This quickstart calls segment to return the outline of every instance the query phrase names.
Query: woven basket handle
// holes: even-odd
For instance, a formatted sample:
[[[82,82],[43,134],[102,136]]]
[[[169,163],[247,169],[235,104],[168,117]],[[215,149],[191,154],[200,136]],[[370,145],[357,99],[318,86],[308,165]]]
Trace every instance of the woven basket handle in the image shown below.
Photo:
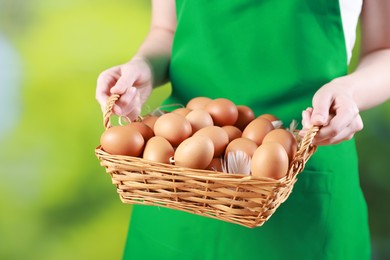
[[[318,147],[313,145],[313,140],[318,131],[319,131],[320,127],[316,126],[312,126],[305,135],[302,140],[301,140],[299,149],[296,154],[291,164],[290,170],[288,174],[296,175],[301,172],[302,172],[304,168],[306,163],[309,159],[314,153]]]
[[[110,119],[112,114],[112,110],[115,103],[119,98],[121,96],[118,94],[112,94],[107,100],[107,101],[104,113],[103,114],[103,125],[106,130],[112,126]]]

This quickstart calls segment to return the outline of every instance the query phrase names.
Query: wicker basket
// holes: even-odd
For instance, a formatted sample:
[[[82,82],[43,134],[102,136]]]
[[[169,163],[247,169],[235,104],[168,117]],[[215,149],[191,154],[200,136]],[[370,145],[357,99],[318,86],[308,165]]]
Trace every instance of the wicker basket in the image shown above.
[[[278,180],[218,172],[206,170],[197,170],[148,161],[143,159],[129,156],[111,155],[102,150],[100,146],[96,148],[95,152],[102,165],[110,175],[122,202],[128,204],[137,204],[159,206],[188,212],[233,223],[252,228],[261,225],[270,218],[275,211],[289,196],[297,179],[297,175],[304,170],[305,164],[317,148],[311,144],[314,137],[319,127],[313,127],[299,143],[299,149],[291,164],[287,175],[283,178]],[[110,119],[112,107],[119,96],[111,96],[104,117],[104,126],[107,130],[111,126]]]

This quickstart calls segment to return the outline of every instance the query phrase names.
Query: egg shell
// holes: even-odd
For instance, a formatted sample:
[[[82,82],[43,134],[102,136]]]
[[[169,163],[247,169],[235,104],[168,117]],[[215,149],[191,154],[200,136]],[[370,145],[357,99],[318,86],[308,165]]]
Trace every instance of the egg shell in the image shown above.
[[[154,125],[155,123],[158,118],[157,116],[149,116],[145,117],[142,121],[143,123],[147,125],[152,129],[154,129]]]
[[[287,153],[281,144],[274,142],[270,142],[261,145],[258,147],[252,157],[251,164],[251,172],[252,176],[259,177],[263,177],[275,179],[280,179],[286,175],[288,171],[289,166],[289,162]]]
[[[276,142],[281,144],[287,152],[289,159],[290,163],[294,157],[297,151],[298,145],[297,141],[294,136],[291,132],[285,129],[279,128],[280,129],[275,129],[269,132],[264,138],[262,143],[264,144],[270,142]]]
[[[205,169],[210,163],[213,158],[213,154],[214,148],[212,140],[209,137],[200,135],[202,136],[194,136],[190,137],[182,142],[176,149],[174,155],[174,159],[175,165],[185,167],[196,169]]]
[[[223,172],[222,167],[222,159],[219,157],[214,157],[211,161],[209,165],[205,168],[208,170],[220,172]]]
[[[235,139],[240,138],[242,134],[242,131],[238,128],[234,126],[228,125],[227,126],[223,126],[222,129],[225,130],[228,135],[229,139],[229,143],[230,142]]]
[[[186,108],[193,110],[196,109],[202,109],[206,107],[206,105],[212,101],[212,99],[207,97],[195,97],[188,101],[187,105],[186,103]]]
[[[210,114],[213,119],[214,123],[214,125],[221,126],[230,125],[234,125],[237,120],[238,116],[238,112],[237,107],[233,102],[227,99],[223,98],[213,99],[210,103],[209,102],[205,108],[205,110]]]
[[[200,129],[201,129],[208,126],[212,126],[214,125],[213,120],[209,113],[206,111],[202,109],[194,109],[185,116],[185,117],[190,123],[192,128],[192,132],[194,133]]]
[[[245,153],[251,158],[258,147],[258,145],[253,141],[249,139],[241,137],[234,140],[227,145],[225,152],[225,157],[227,153],[232,152],[241,151]]]
[[[236,123],[235,121],[235,126],[239,128],[240,130],[244,130],[247,125],[253,120],[255,119],[255,115],[252,109],[247,106],[241,105],[239,106],[237,106],[238,113],[238,117]]]
[[[261,145],[262,141],[266,134],[268,134],[271,130],[275,129],[274,128],[272,124],[269,120],[262,118],[256,118],[247,125],[242,134],[242,138],[243,137],[253,140],[257,145]]]
[[[143,150],[145,141],[141,134],[136,128],[131,128],[124,126],[114,126],[105,130],[102,135],[100,139],[100,143],[104,151],[110,154],[117,155],[121,155],[132,156],[136,157],[140,156]]]
[[[181,114],[179,115],[185,116],[190,112],[193,110],[186,108],[181,107],[183,108],[178,108],[172,111],[172,113]]]
[[[143,137],[145,142],[147,142],[150,138],[154,136],[154,132],[153,132],[152,128],[151,128],[143,122],[133,122],[129,124],[125,127],[133,128],[137,129],[140,132]]]
[[[169,164],[170,162],[170,158],[174,156],[174,149],[170,143],[164,138],[160,136],[155,136],[151,138],[147,142],[144,149],[143,156],[144,159],[156,162]]]
[[[154,125],[154,132],[156,136],[161,136],[168,140],[174,147],[178,146],[181,142],[187,138],[192,134],[192,130],[190,122],[183,116],[178,114],[172,113],[168,113],[159,117],[156,121]]]
[[[259,118],[263,118],[268,120],[272,122],[273,121],[279,121],[279,118],[272,114],[261,114],[261,115],[257,117]]]
[[[225,149],[229,142],[229,138],[225,130],[218,126],[208,126],[197,131],[193,136],[198,136],[203,135],[209,137],[212,141],[214,145],[214,157],[217,157],[223,154]]]

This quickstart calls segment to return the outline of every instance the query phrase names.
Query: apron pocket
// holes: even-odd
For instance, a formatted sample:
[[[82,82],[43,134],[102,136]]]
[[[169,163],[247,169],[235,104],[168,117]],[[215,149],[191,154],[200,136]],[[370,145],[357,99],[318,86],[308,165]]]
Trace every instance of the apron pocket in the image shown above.
[[[302,259],[294,256],[302,256],[304,251],[308,259],[315,259],[323,255],[326,242],[331,228],[331,224],[329,220],[329,214],[332,203],[333,172],[306,170],[299,175],[296,183],[290,196],[280,207],[264,226],[264,230],[260,227],[259,231],[267,231],[266,237],[271,237],[274,233],[283,235],[276,238],[269,244],[284,245],[285,249],[285,256],[281,254],[271,259]],[[288,254],[292,256],[287,258]],[[308,245],[307,249],[304,245]],[[274,250],[278,250],[275,246]]]

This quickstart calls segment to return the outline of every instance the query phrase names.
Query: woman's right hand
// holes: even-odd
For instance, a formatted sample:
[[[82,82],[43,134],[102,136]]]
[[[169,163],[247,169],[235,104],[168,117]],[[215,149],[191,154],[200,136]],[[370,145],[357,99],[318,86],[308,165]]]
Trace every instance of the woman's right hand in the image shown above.
[[[115,104],[113,108],[113,113],[117,115],[126,117],[131,120],[135,120],[140,115],[142,106],[151,94],[153,86],[152,72],[149,64],[144,58],[135,58],[125,64],[113,67],[102,72],[98,77],[96,91],[96,98],[101,107],[103,112],[105,111],[106,104],[108,97],[114,94],[119,94],[120,98]]]

